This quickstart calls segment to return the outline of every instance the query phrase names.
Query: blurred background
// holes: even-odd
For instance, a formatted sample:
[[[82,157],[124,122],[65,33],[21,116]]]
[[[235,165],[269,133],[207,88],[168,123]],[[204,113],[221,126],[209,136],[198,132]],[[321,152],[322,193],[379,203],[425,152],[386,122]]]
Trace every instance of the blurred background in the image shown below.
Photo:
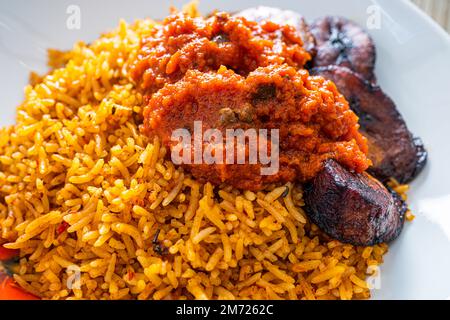
[[[443,27],[446,31],[450,33],[450,0],[410,0],[418,6],[424,11],[428,14]]]

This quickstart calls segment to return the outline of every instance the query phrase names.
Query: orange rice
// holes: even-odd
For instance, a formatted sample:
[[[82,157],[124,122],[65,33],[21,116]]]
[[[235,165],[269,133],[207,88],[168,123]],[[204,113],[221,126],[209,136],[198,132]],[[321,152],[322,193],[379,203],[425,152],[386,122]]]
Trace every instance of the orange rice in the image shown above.
[[[303,210],[302,189],[296,185],[271,186],[262,192],[239,191],[225,185],[218,187],[199,183],[165,158],[167,151],[157,139],[151,141],[138,130],[142,120],[143,98],[128,75],[128,63],[137,53],[141,38],[147,35],[156,22],[146,19],[128,25],[122,21],[117,29],[102,36],[91,44],[77,43],[71,51],[59,56],[53,51],[52,56],[65,60],[52,64],[59,67],[25,88],[25,100],[17,109],[16,125],[0,129],[0,236],[6,248],[20,249],[20,262],[13,279],[25,290],[45,299],[364,299],[371,296],[366,279],[382,262],[388,247],[383,244],[372,247],[357,247],[330,239],[308,222]]]

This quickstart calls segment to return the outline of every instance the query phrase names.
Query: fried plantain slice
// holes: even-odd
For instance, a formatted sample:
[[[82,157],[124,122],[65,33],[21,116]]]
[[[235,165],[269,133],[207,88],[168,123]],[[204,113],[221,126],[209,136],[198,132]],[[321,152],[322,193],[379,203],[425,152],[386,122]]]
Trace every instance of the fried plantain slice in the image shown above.
[[[421,172],[427,162],[427,153],[420,138],[414,138],[392,100],[382,91],[380,87],[372,84],[347,68],[335,66],[310,69],[310,74],[321,76],[334,82],[338,89],[348,101],[351,109],[358,115],[362,133],[368,138],[369,146],[369,157],[374,164],[367,170],[374,176],[384,182],[394,178],[401,183],[408,183]]]
[[[392,241],[399,236],[403,227],[407,207],[398,194],[385,188],[382,183],[366,173],[358,174],[349,172],[334,160],[327,160],[322,171],[310,183],[305,186],[305,209],[310,220],[317,225],[320,229],[333,238],[343,242],[361,246],[371,246],[379,243]]]
[[[365,30],[355,23],[345,18],[332,16],[325,16],[314,21],[311,25],[311,32],[315,38],[317,51],[312,63],[314,67],[333,65],[345,66],[359,74],[361,74],[364,79],[375,82],[374,69],[376,58],[376,51],[375,46],[371,37]]]
[[[245,18],[250,21],[254,21],[259,23],[265,21],[271,21],[280,25],[290,25],[296,28],[299,32],[302,40],[304,44],[304,48],[313,56],[314,56],[316,52],[315,45],[315,40],[306,21],[303,16],[295,12],[288,10],[283,10],[276,8],[263,6],[259,6],[246,9],[236,13],[235,16],[240,16]]]

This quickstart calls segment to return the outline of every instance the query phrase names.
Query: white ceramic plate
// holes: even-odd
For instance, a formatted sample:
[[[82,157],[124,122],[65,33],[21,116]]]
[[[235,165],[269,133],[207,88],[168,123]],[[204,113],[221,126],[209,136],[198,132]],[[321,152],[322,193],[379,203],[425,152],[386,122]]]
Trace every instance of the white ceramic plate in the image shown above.
[[[257,5],[269,5],[300,12],[309,20],[328,14],[346,16],[364,26],[375,27],[369,30],[377,45],[377,59],[376,74],[381,87],[393,98],[412,132],[423,139],[429,152],[429,162],[423,173],[412,183],[409,204],[416,216],[414,222],[408,223],[400,237],[392,244],[381,270],[380,288],[372,292],[375,299],[450,299],[450,144],[449,140],[450,98],[450,37],[431,20],[407,1],[397,0],[299,0],[295,1],[281,0],[237,0],[217,1],[205,0],[199,6],[204,13],[216,9],[234,11]],[[13,124],[16,105],[23,99],[23,88],[32,69],[43,73],[46,69],[46,48],[68,49],[78,40],[91,41],[101,33],[116,26],[120,18],[130,21],[143,17],[161,18],[167,15],[170,5],[180,7],[186,1],[178,1],[126,0],[64,0],[14,1],[0,0],[0,125]],[[80,8],[81,20],[80,29],[67,29],[67,19]]]

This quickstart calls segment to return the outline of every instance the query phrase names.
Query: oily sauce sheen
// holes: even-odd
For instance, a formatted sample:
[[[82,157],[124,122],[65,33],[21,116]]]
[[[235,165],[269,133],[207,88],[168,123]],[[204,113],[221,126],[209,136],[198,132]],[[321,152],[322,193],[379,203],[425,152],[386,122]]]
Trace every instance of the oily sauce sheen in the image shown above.
[[[192,18],[182,14],[174,14],[156,26],[142,43],[139,54],[132,65],[131,76],[145,94],[147,104],[144,111],[144,131],[151,136],[158,135],[166,146],[173,147],[171,135],[174,130],[181,128],[192,130],[194,121],[202,121],[203,129],[216,128],[225,133],[225,129],[279,129],[280,151],[278,174],[263,176],[260,172],[260,164],[183,164],[197,179],[219,184],[225,182],[238,188],[258,190],[270,183],[293,181],[305,182],[313,178],[322,168],[325,160],[334,159],[350,170],[358,173],[366,170],[370,164],[367,156],[367,141],[359,132],[358,117],[350,110],[347,102],[332,82],[318,76],[312,76],[302,67],[312,58],[304,48],[299,32],[292,26],[283,26],[267,21],[259,23],[249,21],[241,17],[232,17],[225,13],[219,13],[206,18]]]

